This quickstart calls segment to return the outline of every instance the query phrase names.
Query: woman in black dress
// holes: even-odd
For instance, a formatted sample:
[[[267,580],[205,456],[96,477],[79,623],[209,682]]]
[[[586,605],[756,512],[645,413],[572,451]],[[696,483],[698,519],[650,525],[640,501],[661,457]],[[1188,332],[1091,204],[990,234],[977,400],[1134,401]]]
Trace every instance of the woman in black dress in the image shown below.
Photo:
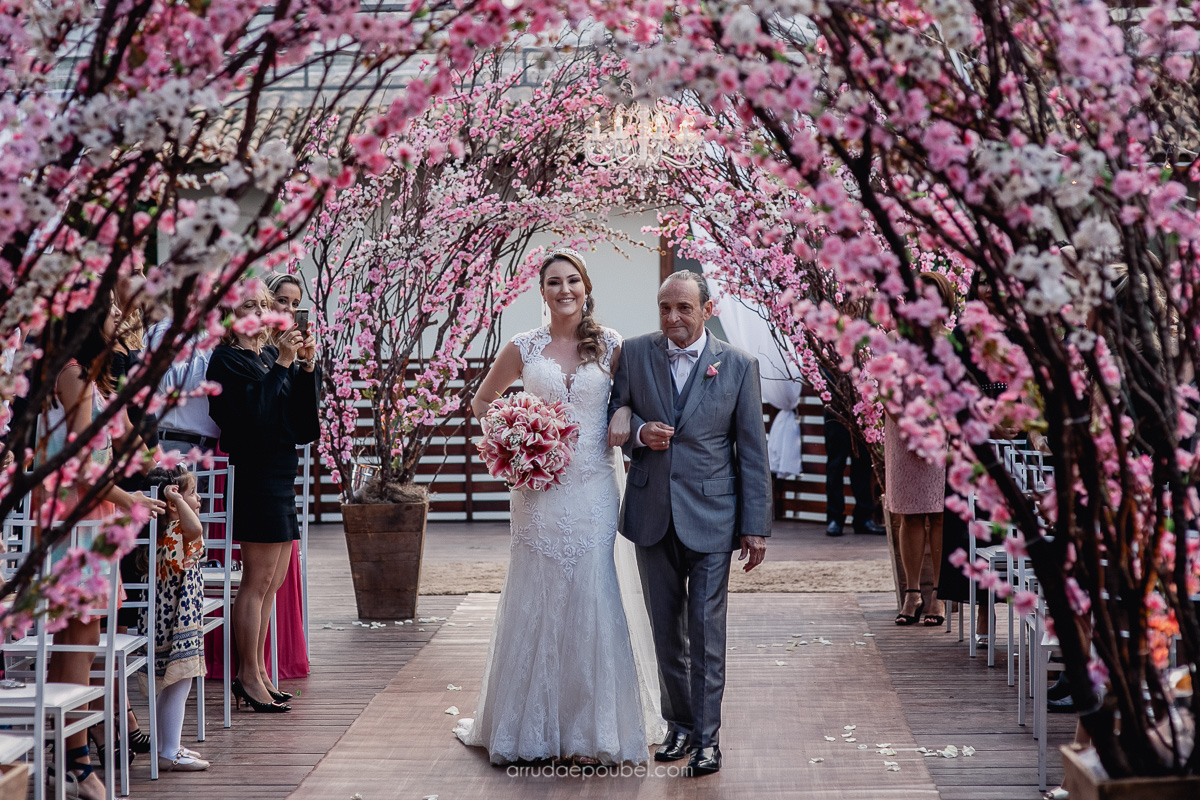
[[[206,376],[222,386],[221,394],[210,399],[210,415],[221,429],[220,445],[236,469],[232,536],[241,546],[242,576],[233,610],[233,630],[238,646],[238,676],[232,691],[255,711],[282,712],[291,709],[282,703],[292,696],[271,686],[264,663],[264,651],[274,596],[286,577],[293,541],[300,537],[295,505],[294,483],[298,466],[297,446],[312,442],[319,437],[318,406],[319,375],[315,366],[315,340],[293,327],[277,336],[278,345],[267,345],[267,329],[250,336],[231,330],[213,352]],[[238,319],[267,312],[273,305],[273,298],[264,291],[249,294],[231,313]]]

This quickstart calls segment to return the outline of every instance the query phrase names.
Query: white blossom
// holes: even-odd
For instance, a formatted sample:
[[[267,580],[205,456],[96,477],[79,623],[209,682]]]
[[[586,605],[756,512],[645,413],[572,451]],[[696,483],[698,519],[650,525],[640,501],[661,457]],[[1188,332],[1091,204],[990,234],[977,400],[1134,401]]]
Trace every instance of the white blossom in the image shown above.
[[[1106,253],[1116,250],[1120,243],[1118,231],[1107,219],[1099,216],[1089,216],[1081,222],[1071,241],[1079,252],[1095,250]]]
[[[756,44],[761,33],[759,16],[744,5],[725,16],[722,41],[727,47],[748,46],[752,47]]]
[[[288,146],[287,142],[282,139],[273,139],[261,145],[252,156],[252,166],[256,184],[260,189],[271,190],[277,183],[290,175],[296,163],[295,158]]]

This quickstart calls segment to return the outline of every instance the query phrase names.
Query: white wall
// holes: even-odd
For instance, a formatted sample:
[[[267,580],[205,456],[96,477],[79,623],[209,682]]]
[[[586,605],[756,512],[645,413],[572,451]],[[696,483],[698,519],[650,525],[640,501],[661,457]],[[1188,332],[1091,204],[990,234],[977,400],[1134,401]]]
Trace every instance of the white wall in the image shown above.
[[[657,236],[643,233],[642,227],[656,223],[654,212],[648,212],[610,218],[610,226],[646,246],[640,247],[621,242],[601,244],[595,251],[584,251],[596,303],[596,318],[601,324],[614,329],[625,338],[658,330],[656,295],[659,282],[660,261]],[[501,322],[501,337],[506,341],[517,334],[543,325],[541,298],[536,285],[532,285],[503,314]],[[545,236],[533,241],[534,246],[552,246],[557,242],[552,236]]]

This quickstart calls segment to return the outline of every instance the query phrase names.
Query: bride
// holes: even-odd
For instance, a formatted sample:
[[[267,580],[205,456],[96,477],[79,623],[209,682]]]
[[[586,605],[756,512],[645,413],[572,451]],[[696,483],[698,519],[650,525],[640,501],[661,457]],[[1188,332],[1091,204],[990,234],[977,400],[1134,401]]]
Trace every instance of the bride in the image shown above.
[[[546,400],[564,400],[581,429],[578,445],[560,484],[545,491],[514,490],[511,497],[511,552],[508,573],[500,599],[475,718],[460,720],[455,732],[465,744],[487,748],[492,764],[570,758],[581,764],[643,763],[665,728],[658,709],[657,668],[632,545],[616,534],[623,477],[616,446],[625,435],[608,436],[607,410],[612,378],[621,347],[619,334],[594,322],[590,282],[583,257],[572,249],[551,252],[540,269],[541,294],[550,311],[550,324],[517,336],[503,348],[471,404],[477,418],[484,418],[490,402],[520,378],[525,390]],[[613,427],[627,429],[626,409]]]

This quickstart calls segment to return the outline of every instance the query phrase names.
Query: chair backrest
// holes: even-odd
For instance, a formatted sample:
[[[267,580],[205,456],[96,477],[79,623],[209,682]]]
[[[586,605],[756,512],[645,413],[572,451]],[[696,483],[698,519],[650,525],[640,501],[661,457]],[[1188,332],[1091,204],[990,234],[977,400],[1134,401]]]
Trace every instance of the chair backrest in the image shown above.
[[[16,509],[3,519],[1,534],[7,551],[0,556],[0,577],[7,581],[23,563],[34,542],[34,534],[37,524],[32,505],[33,501],[33,492],[25,495]]]
[[[232,557],[233,542],[231,536],[234,508],[234,469],[227,456],[214,456],[212,468],[199,467],[192,471],[197,481],[197,490],[201,501],[200,520],[205,527],[204,543],[206,552],[205,562],[213,553],[221,552],[227,560]]]
[[[998,461],[1005,464],[1007,463],[1007,452],[1016,447],[1013,441],[1005,439],[994,439],[987,439],[987,444],[991,447]]]
[[[1053,467],[1046,465],[1042,451],[1014,448],[1006,452],[1006,469],[1013,477],[1022,492],[1040,493],[1047,490],[1046,477],[1053,474]]]
[[[228,456],[213,456],[211,468],[195,464],[191,470],[197,481],[197,492],[200,498],[201,506],[199,515],[201,522],[207,524],[212,523],[221,524],[227,521],[226,517],[231,514],[230,503],[226,502],[226,494],[229,488],[230,474],[231,467]]]
[[[162,524],[158,518],[152,518],[149,523],[135,539],[135,549],[144,547],[146,551],[147,570],[144,580],[126,580],[123,585],[127,595],[122,603],[124,608],[146,609],[146,623],[143,630],[139,624],[139,634],[153,637],[157,610],[156,601],[158,552],[157,542],[160,527],[165,521],[165,516]],[[155,486],[150,488],[150,496],[157,499],[159,495],[159,487]]]

